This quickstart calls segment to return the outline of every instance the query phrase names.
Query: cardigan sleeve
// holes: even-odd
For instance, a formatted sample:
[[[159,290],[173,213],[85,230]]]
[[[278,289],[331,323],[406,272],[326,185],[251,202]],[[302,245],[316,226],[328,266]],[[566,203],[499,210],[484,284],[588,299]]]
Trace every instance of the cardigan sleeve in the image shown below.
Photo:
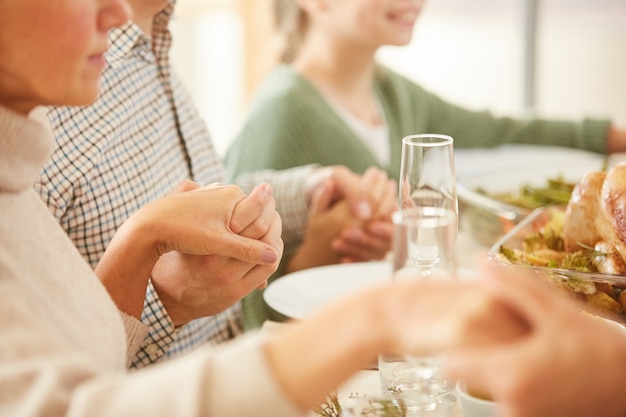
[[[120,310],[120,314],[124,325],[127,337],[127,366],[130,366],[134,359],[149,331],[148,327],[135,318]]]
[[[151,367],[124,377],[95,381],[92,387],[94,396],[86,405],[90,405],[95,416],[132,416],[145,415],[153,417],[187,416],[244,417],[292,417],[305,415],[284,393],[274,378],[265,360],[264,348],[265,336],[252,332],[234,341],[223,344],[217,349],[207,347],[184,357]]]
[[[26,323],[22,322],[20,330],[2,348],[4,356],[0,362],[0,414],[28,417],[45,416],[103,417],[107,416],[126,417],[146,416],[157,417],[247,417],[295,417],[304,415],[279,386],[267,364],[264,351],[265,340],[263,335],[252,333],[214,349],[206,347],[183,357],[137,371],[107,370],[79,349],[59,343],[51,347],[39,344],[35,346],[33,355],[29,350],[29,343],[46,339],[46,329],[33,333],[24,327]],[[17,346],[18,340],[24,347],[10,359],[6,353]],[[44,356],[42,349],[48,351]]]
[[[562,120],[537,117],[510,117],[500,116],[486,110],[476,110],[462,107],[447,101],[436,95],[431,93],[415,83],[389,70],[386,70],[381,89],[385,98],[386,111],[394,115],[401,130],[399,136],[419,132],[429,132],[447,134],[455,138],[455,147],[491,147],[504,144],[520,143],[571,147],[601,153],[606,152],[606,139],[611,120],[585,118],[578,120]]]

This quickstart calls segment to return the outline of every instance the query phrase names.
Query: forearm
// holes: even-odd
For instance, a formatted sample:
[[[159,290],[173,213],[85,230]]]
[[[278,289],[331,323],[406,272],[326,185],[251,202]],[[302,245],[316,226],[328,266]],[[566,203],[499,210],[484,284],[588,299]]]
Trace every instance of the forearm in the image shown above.
[[[325,395],[344,381],[361,367],[371,362],[382,348],[381,342],[383,338],[380,334],[380,315],[376,314],[373,308],[365,307],[375,303],[367,303],[368,297],[376,296],[371,291],[341,303],[310,320],[298,324],[279,334],[266,345],[266,353],[269,364],[279,384],[293,401],[304,409],[310,409],[323,399]],[[308,354],[306,360],[302,359],[303,352],[314,352],[313,356]]]
[[[154,266],[159,257],[154,244],[150,230],[142,230],[141,226],[135,222],[129,220],[117,232],[95,269],[97,275],[120,310],[133,317],[140,319],[143,307],[149,277]]]
[[[611,125],[608,130],[607,135],[607,144],[606,148],[608,153],[613,153],[622,152],[626,151],[626,129],[622,130],[615,127],[615,125]]]

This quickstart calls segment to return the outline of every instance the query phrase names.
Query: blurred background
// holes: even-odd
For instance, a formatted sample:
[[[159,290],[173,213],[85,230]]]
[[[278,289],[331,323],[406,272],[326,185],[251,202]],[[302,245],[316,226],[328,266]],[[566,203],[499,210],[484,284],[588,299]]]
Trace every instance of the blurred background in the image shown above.
[[[489,109],[498,114],[517,115],[531,114],[569,119],[583,117],[607,117],[626,127],[626,0],[431,0],[426,2],[422,15],[417,22],[412,43],[408,46],[383,48],[378,56],[380,61],[449,101],[476,109]],[[176,15],[171,26],[174,38],[172,60],[207,123],[218,151],[223,154],[235,134],[245,114],[248,102],[260,80],[272,63],[272,21],[269,11],[271,0],[178,0]]]

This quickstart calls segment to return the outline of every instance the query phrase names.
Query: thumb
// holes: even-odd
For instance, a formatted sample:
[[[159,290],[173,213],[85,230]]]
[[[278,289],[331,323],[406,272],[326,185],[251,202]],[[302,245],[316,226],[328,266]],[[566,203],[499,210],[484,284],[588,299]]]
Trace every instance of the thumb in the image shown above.
[[[251,264],[270,265],[278,261],[278,252],[272,246],[258,240],[249,238],[235,234],[229,234],[218,246],[216,254],[233,258]],[[216,248],[213,248],[214,253]]]
[[[369,220],[372,216],[372,208],[368,197],[367,188],[367,183],[363,183],[360,176],[354,173],[344,166],[335,166],[330,177],[334,184],[335,190],[335,198],[343,198],[347,201],[348,206],[357,219],[364,220]]]

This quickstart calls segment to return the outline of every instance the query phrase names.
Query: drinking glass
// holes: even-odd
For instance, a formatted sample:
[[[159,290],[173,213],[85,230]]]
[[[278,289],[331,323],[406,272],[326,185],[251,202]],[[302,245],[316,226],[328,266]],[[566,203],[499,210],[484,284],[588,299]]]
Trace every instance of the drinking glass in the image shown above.
[[[434,134],[422,134],[403,137],[399,197],[399,209],[392,217],[394,224],[393,259],[394,279],[454,279],[456,274],[455,249],[458,226],[458,208],[453,151],[453,140],[450,136]],[[408,416],[450,416],[456,404],[453,384],[441,376],[443,360],[441,356],[415,357],[394,357],[387,355],[379,355],[379,371],[382,389],[390,396],[403,399],[408,407]]]
[[[456,189],[456,180],[453,151],[453,138],[447,135],[431,134],[408,135],[402,139],[402,155],[399,182],[399,205],[401,210],[414,207],[436,207],[450,209],[458,214],[458,205]]]
[[[374,395],[363,395],[353,394],[343,402],[341,417],[407,417],[407,407],[401,399],[393,398],[389,398],[379,393]]]
[[[393,254],[393,280],[418,279],[455,279],[456,273],[455,255],[454,251],[457,227],[457,214],[453,209],[441,207],[414,207],[395,212],[392,216],[394,227]],[[436,355],[423,357],[398,357],[382,354],[379,358],[379,373],[382,389],[389,397],[402,399],[407,405],[407,416],[450,416],[456,405],[456,398],[453,384],[441,376],[444,358]],[[428,274],[423,273],[426,267]]]
[[[439,260],[441,248],[437,247],[433,233],[438,228],[433,228],[428,225],[429,221],[436,219],[435,210],[445,210],[453,212],[456,220],[458,216],[458,203],[456,189],[456,180],[453,151],[453,140],[451,136],[435,134],[420,134],[407,136],[402,139],[402,155],[400,177],[399,202],[400,210],[415,209],[426,210],[420,224],[425,229],[417,237],[411,241],[410,252],[412,265],[420,269],[422,277],[430,275],[433,265]],[[452,246],[455,244],[456,234],[450,237]],[[449,231],[453,230],[452,224]]]

